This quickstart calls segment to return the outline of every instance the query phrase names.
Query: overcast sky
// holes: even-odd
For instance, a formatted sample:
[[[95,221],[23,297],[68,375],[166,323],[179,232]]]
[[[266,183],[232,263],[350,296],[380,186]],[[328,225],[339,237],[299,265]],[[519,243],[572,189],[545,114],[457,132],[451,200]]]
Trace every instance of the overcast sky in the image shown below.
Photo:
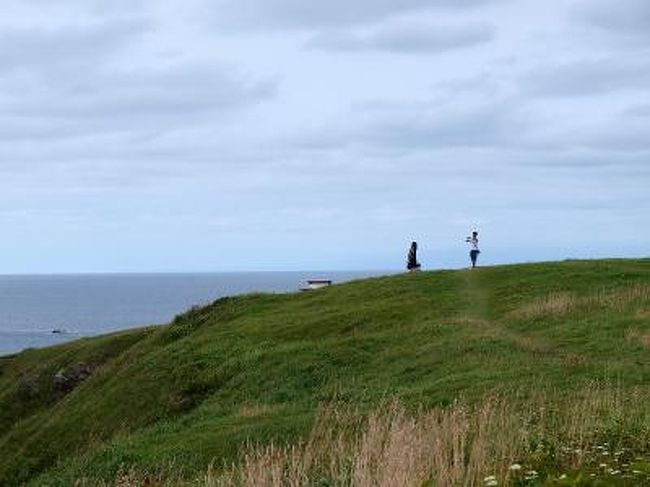
[[[0,273],[329,269],[401,269],[411,239],[420,242],[422,264],[429,268],[462,266],[468,258],[464,237],[476,227],[481,233],[484,263],[608,256],[650,255],[650,2],[644,0],[186,0],[180,1],[0,0]]]

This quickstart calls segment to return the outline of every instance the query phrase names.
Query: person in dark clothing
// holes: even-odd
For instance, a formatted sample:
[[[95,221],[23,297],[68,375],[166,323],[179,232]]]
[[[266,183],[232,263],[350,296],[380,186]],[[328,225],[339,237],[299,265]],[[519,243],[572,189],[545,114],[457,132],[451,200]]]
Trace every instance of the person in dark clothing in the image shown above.
[[[421,266],[417,261],[417,254],[418,244],[414,241],[411,245],[410,249],[408,253],[407,262],[407,268],[410,272],[414,272],[420,270]]]

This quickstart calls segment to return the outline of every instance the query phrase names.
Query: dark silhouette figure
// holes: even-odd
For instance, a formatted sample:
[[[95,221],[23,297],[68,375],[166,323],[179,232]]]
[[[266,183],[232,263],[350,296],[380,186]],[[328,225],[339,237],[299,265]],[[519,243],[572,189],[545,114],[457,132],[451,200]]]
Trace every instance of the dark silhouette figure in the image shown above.
[[[414,272],[420,270],[421,266],[417,261],[417,251],[418,247],[417,242],[412,242],[410,249],[408,253],[407,264],[407,268],[410,272]]]

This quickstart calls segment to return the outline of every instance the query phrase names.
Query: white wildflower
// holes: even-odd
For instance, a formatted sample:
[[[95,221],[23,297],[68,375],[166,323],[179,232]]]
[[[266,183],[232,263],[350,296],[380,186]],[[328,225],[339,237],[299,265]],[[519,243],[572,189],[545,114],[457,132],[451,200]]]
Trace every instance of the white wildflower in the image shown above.
[[[509,467],[509,470],[514,471],[518,471],[522,469],[522,466],[516,462]]]

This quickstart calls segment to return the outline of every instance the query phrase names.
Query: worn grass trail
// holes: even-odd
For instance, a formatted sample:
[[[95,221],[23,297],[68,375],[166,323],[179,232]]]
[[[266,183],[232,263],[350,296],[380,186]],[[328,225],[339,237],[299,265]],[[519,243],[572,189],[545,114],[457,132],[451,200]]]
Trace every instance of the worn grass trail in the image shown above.
[[[561,351],[556,350],[550,341],[523,331],[518,331],[508,326],[508,317],[495,311],[492,300],[496,299],[490,293],[491,285],[490,280],[493,276],[488,270],[476,269],[459,273],[464,283],[465,300],[468,304],[465,313],[470,321],[475,323],[476,327],[494,339],[500,339],[532,354],[543,355],[556,354],[566,359],[575,359],[574,355],[563,355]]]

